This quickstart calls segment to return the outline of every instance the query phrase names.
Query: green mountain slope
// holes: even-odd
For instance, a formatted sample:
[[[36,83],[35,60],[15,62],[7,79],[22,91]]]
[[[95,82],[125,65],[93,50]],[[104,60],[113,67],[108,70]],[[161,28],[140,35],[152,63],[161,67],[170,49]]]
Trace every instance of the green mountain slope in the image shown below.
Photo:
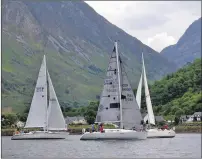
[[[146,67],[148,68],[148,76],[149,80],[155,80],[160,78],[166,74],[176,70],[176,66],[161,55],[142,43],[137,39],[129,35],[119,28],[110,23],[96,12],[84,2],[73,2],[69,1],[63,2],[43,2],[13,1],[3,1],[2,4],[2,84],[2,107],[12,107],[14,111],[20,111],[26,106],[30,105],[39,69],[44,53],[47,55],[47,63],[49,72],[53,82],[58,99],[61,105],[65,107],[70,106],[87,105],[89,100],[93,100],[100,95],[107,66],[109,58],[109,55],[112,51],[114,40],[120,40],[119,49],[125,63],[129,77],[133,87],[135,87],[140,76],[141,64],[141,52],[144,50]]]
[[[193,64],[190,64],[181,69],[180,69],[175,73],[167,75],[166,77],[159,81],[154,82],[154,84],[150,86],[149,85],[152,103],[154,107],[154,110],[155,114],[158,114],[166,116],[171,115],[179,116],[183,114],[192,114],[197,111],[202,111],[202,106],[201,108],[202,103],[201,92],[201,59],[196,59]],[[144,109],[146,108],[144,96],[142,96],[143,98],[143,105]]]

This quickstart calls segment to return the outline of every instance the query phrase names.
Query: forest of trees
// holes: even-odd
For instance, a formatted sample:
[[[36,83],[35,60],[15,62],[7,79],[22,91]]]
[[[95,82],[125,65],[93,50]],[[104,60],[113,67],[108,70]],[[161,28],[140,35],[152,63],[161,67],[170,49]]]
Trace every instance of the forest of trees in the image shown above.
[[[202,103],[201,92],[201,59],[197,59],[191,64],[187,65],[183,68],[172,74],[170,74],[158,81],[155,81],[153,85],[149,86],[152,103],[155,114],[155,115],[172,116],[180,117],[182,115],[191,115],[195,112],[198,111],[202,111],[202,106],[201,108]],[[145,110],[146,107],[144,95],[144,93],[142,93],[142,106]],[[136,90],[134,90],[135,94]]]
[[[188,65],[174,73],[168,75],[162,79],[154,82],[154,84],[149,86],[152,103],[155,115],[162,115],[165,117],[173,117],[178,118],[182,115],[191,115],[197,111],[202,111],[201,84],[201,59],[196,59],[193,63]],[[61,107],[63,112],[64,116],[84,116],[88,123],[90,124],[94,122],[96,115],[98,109],[99,101],[91,101],[88,106],[78,107],[77,108],[67,107],[65,108]],[[13,120],[10,123],[11,124],[16,117],[18,120],[25,121],[29,110],[28,106],[23,113],[12,116],[8,114],[8,118]],[[144,90],[142,90],[142,104],[143,111],[146,110],[146,104],[144,94]],[[4,120],[3,126],[9,123],[9,121],[8,120]],[[136,94],[136,88],[133,93]],[[7,115],[3,118],[7,119]]]

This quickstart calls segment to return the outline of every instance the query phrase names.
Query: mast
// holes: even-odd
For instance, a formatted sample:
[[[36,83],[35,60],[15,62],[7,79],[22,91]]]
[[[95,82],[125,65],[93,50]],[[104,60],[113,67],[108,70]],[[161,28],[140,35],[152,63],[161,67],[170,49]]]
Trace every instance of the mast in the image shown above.
[[[146,75],[145,67],[144,63],[143,52],[142,55],[143,68],[144,74],[144,80],[145,94],[147,107],[148,113],[148,120],[149,128],[151,124],[154,125],[155,125],[155,119],[152,107],[150,96],[148,88],[147,80]]]
[[[48,131],[48,111],[47,113],[48,109],[48,86],[47,81],[48,83],[47,74],[47,69],[46,60],[46,56],[44,53],[45,65],[46,79],[46,84],[47,90],[46,88],[47,94],[46,101],[47,99],[46,106],[46,114],[45,112],[46,120],[46,124],[44,130],[44,131]]]
[[[144,77],[143,77],[143,80],[145,78],[145,65],[144,65],[144,57],[143,57],[143,52],[142,52],[142,65],[143,65],[143,68],[142,69],[143,69],[143,75]],[[149,113],[147,112],[147,116],[148,116],[148,125],[150,129],[150,118],[149,118]],[[145,82],[144,82],[144,87],[147,87],[145,86]],[[148,98],[145,96],[145,98]],[[144,80],[144,81],[146,81]],[[147,104],[147,103],[146,103]]]
[[[117,62],[117,66],[118,80],[119,95],[120,105],[120,127],[122,130],[123,126],[122,111],[122,107],[121,94],[121,87],[120,72],[119,57],[118,48],[116,40],[115,42],[116,55],[117,59],[116,57]]]

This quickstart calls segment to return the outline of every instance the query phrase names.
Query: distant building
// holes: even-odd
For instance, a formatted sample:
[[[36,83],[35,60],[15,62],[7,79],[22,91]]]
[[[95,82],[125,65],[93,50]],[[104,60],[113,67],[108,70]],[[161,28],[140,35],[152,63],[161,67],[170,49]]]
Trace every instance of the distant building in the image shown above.
[[[155,121],[158,122],[162,122],[166,120],[162,117],[164,116],[155,116]],[[147,114],[146,113],[142,113],[142,117],[145,117]]]
[[[192,115],[182,115],[180,118],[180,122],[183,123],[187,121]]]
[[[72,124],[79,124],[79,123],[83,124],[87,124],[86,119],[85,121],[84,117],[80,116],[70,117],[67,116],[65,119],[67,125]]]
[[[158,122],[162,122],[166,120],[162,117],[164,116],[155,116],[155,121]]]
[[[24,127],[24,122],[19,121],[15,123],[17,124],[16,125],[18,128],[23,127]]]
[[[186,122],[200,121],[201,121],[202,113],[202,112],[195,112],[194,114],[190,116],[188,120]]]

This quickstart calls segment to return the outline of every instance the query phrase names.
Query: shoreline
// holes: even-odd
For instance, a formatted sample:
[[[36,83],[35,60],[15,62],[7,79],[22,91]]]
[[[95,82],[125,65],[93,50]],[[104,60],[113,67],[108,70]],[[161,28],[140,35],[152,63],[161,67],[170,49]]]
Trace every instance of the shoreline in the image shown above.
[[[201,131],[201,127],[199,127],[196,129],[190,129],[192,128],[188,129],[178,129],[176,126],[176,131],[175,129],[176,134],[200,134],[202,133]],[[77,129],[73,128],[69,128],[67,131],[68,134],[69,132],[69,135],[82,135],[82,128],[75,128]],[[13,136],[13,134],[16,129],[1,129],[1,136]]]

